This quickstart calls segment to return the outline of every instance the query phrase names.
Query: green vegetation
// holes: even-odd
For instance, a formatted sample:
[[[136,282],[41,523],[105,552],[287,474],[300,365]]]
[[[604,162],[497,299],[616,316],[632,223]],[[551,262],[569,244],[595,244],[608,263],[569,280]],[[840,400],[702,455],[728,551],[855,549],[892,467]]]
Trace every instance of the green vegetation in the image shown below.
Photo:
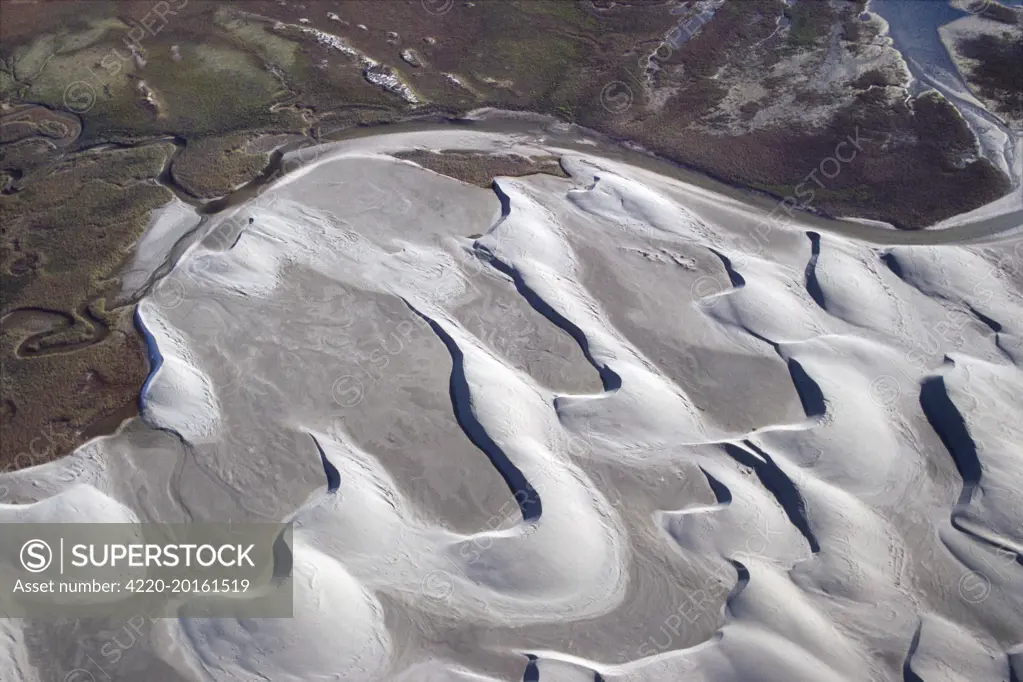
[[[175,182],[195,197],[211,198],[225,195],[237,187],[255,178],[267,165],[270,154],[252,154],[244,151],[250,136],[242,134],[220,137],[207,137],[190,140],[184,150],[173,160],[171,172]]]
[[[516,84],[516,89],[521,89],[528,99],[538,99],[552,91],[560,81],[568,75],[565,67],[575,59],[575,47],[570,40],[551,35],[526,38],[503,38],[496,41],[490,48],[489,59],[496,64],[488,71],[512,79]],[[525,83],[521,81],[519,74],[530,74]]]
[[[913,101],[913,123],[915,131],[928,147],[936,151],[940,156],[940,165],[948,169],[956,167],[963,159],[975,156],[978,150],[978,145],[969,126],[958,110],[936,91],[927,91]]]
[[[793,69],[816,69],[828,57],[829,34],[841,27],[844,54],[854,54],[876,38],[877,25],[857,21],[865,3],[798,0],[786,8],[780,0],[728,0],[691,40],[673,50],[660,50],[649,90],[640,64],[684,18],[658,0],[597,4],[582,0],[500,0],[457,3],[441,17],[404,2],[349,0],[337,5],[346,23],[331,20],[314,4],[191,0],[156,33],[143,35],[132,54],[124,39],[146,9],[137,3],[95,2],[0,4],[0,101],[41,105],[30,116],[17,109],[0,109],[0,314],[33,306],[60,323],[25,344],[34,331],[13,324],[1,330],[3,453],[19,449],[46,424],[66,425],[65,449],[77,443],[74,431],[135,396],[146,363],[123,310],[110,310],[104,299],[152,210],[173,196],[156,180],[177,148],[169,173],[183,190],[203,199],[223,195],[263,171],[268,152],[249,153],[246,142],[259,136],[298,133],[323,140],[347,128],[434,114],[455,115],[480,107],[536,111],[594,128],[731,183],[785,197],[849,135],[861,136],[866,146],[831,185],[815,189],[815,209],[888,221],[912,229],[975,207],[1007,192],[1007,181],[989,162],[973,159],[973,136],[947,101],[925,95],[911,105],[882,87],[889,76],[875,69],[847,84],[853,104],[826,114],[836,93],[803,80]],[[980,38],[963,48],[978,63],[972,80],[1006,112],[1020,111],[1021,40]],[[564,174],[556,159],[449,153],[401,155],[433,170],[485,188],[495,175]],[[425,100],[414,106],[364,79],[366,59],[394,69]],[[786,125],[777,105],[825,112],[817,125]],[[609,107],[601,93],[617,80],[626,84],[614,92],[626,96]],[[423,65],[412,69],[400,59],[403,50],[415,50]],[[26,360],[15,353],[22,344],[43,354]],[[781,11],[790,19],[788,30],[776,30]],[[316,39],[314,29],[342,40]]]
[[[572,2],[557,2],[530,0],[516,0],[514,3],[515,9],[525,15],[540,15],[557,20],[564,28],[571,27],[581,29],[592,28],[596,27],[598,22],[584,10],[580,3]]]
[[[0,464],[20,453],[45,429],[52,429],[56,444],[51,455],[61,454],[79,442],[77,432],[103,416],[132,404],[140,381],[145,377],[146,360],[140,344],[132,332],[129,309],[110,311],[94,301],[105,294],[153,210],[173,198],[168,190],[151,182],[160,172],[174,148],[172,144],[157,144],[131,149],[84,152],[52,165],[49,171],[15,193],[0,197],[0,317],[16,310],[48,311],[49,319],[68,320],[40,336],[17,324],[6,324],[0,335],[0,386],[14,413],[4,430]]]
[[[494,177],[503,176],[520,176],[536,174],[545,174],[560,177],[569,177],[562,168],[558,159],[552,156],[537,157],[531,159],[523,156],[456,152],[448,151],[440,153],[418,151],[393,154],[397,158],[412,161],[430,170],[480,187],[489,188]]]
[[[4,359],[0,376],[0,392],[4,397],[4,417],[0,425],[3,437],[0,441],[0,467],[17,468],[39,464],[64,454],[82,442],[82,434],[94,424],[110,415],[130,416],[136,412],[136,393],[147,372],[147,362],[142,344],[132,330],[130,314],[122,314],[111,321],[110,333],[100,341],[70,353],[60,353],[20,359],[14,353],[25,333],[15,325],[6,325],[0,332],[0,351]]]
[[[857,89],[866,89],[877,86],[885,86],[891,84],[886,74],[881,69],[872,69],[860,75],[853,83],[853,87]]]
[[[968,76],[985,97],[996,102],[1000,112],[1023,118],[1023,55],[1023,37],[1018,33],[1006,31],[999,36],[981,35],[960,42],[958,47],[966,57],[975,60],[977,64]]]
[[[3,311],[26,306],[74,312],[84,302],[101,293],[102,287],[144,228],[153,209],[168,202],[173,196],[166,188],[145,181],[157,177],[174,147],[170,143],[108,152],[86,152],[54,166],[51,172],[15,194],[0,197],[0,222],[3,226],[4,257],[0,279],[4,292]],[[42,265],[36,272],[21,276],[11,275],[11,264],[25,254],[37,254]],[[9,296],[12,291],[19,291],[18,297]]]
[[[190,136],[224,132],[240,128],[263,128],[301,129],[304,123],[291,111],[272,112],[272,105],[286,100],[289,94],[275,77],[252,55],[235,47],[227,40],[208,39],[201,43],[179,45],[177,59],[171,50],[172,42],[159,36],[147,42],[138,57],[133,57],[122,41],[109,39],[74,52],[54,52],[38,72],[30,78],[25,78],[24,98],[58,109],[68,107],[81,114],[85,121],[84,142],[120,137],[136,137],[168,132]]]
[[[814,16],[816,12],[813,3],[802,0],[785,9],[785,15],[790,21],[788,44],[793,49],[805,49],[813,47],[817,42],[820,36],[818,26]]]

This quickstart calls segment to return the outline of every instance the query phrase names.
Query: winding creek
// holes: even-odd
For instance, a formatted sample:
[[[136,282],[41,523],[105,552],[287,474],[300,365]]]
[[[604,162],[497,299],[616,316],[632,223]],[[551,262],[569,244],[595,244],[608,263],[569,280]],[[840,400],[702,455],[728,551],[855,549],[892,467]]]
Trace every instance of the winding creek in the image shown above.
[[[473,119],[397,123],[342,130],[324,136],[320,141],[327,143],[376,135],[435,130],[463,129],[467,131],[500,133],[518,136],[551,146],[586,154],[598,154],[613,160],[629,163],[737,199],[754,208],[769,211],[778,205],[777,200],[741,187],[732,186],[648,153],[626,148],[600,134],[542,117],[509,117],[498,112]],[[204,202],[194,197],[176,183],[170,171],[174,160],[185,148],[185,141],[172,135],[148,141],[144,144],[173,142],[177,150],[168,159],[156,182],[170,190],[177,199],[193,207],[200,221],[170,248],[164,260],[138,289],[108,309],[112,312],[134,304],[171,271],[181,255],[204,235],[210,218],[253,199],[283,175],[300,167],[304,153],[284,163],[287,154],[316,144],[310,139],[298,139],[272,152],[268,164],[257,177],[227,195]],[[931,245],[996,240],[1001,234],[1023,227],[1023,209],[1000,215],[967,222],[939,230],[899,231],[877,225],[830,218],[808,213],[801,214],[801,221],[809,227],[879,245]],[[110,298],[105,295],[88,302],[79,313],[93,331],[90,338],[66,344],[45,345],[45,336],[66,332],[67,326],[53,322],[50,330],[32,332],[18,344],[19,357],[75,351],[104,339],[109,332],[107,324],[90,312],[90,307],[100,299]],[[18,309],[6,314],[0,324],[24,327],[28,321],[67,315],[54,311],[35,311]],[[114,148],[120,145],[104,145],[96,148]],[[37,346],[47,346],[40,350],[31,350]]]
[[[208,233],[213,217],[256,198],[279,179],[317,157],[318,153],[290,153],[316,144],[311,138],[298,139],[272,152],[267,165],[257,177],[227,195],[203,202],[176,184],[170,171],[174,159],[185,147],[185,141],[175,137],[161,137],[144,144],[173,142],[176,148],[156,181],[170,190],[176,198],[192,207],[197,218],[195,225],[174,240],[158,264],[139,286],[116,297],[101,295],[86,303],[74,316],[58,311],[29,308],[13,309],[0,320],[2,327],[24,333],[15,351],[20,359],[76,351],[102,341],[110,334],[109,325],[91,311],[92,306],[103,299],[110,313],[132,306],[149,293],[158,282],[172,272],[179,259]],[[600,134],[539,116],[509,116],[502,112],[492,112],[470,119],[397,123],[336,131],[318,140],[327,143],[384,134],[450,130],[506,134],[518,141],[588,155],[595,155],[641,167],[716,193],[754,209],[769,212],[778,206],[777,199],[743,188],[731,186],[648,153],[624,147]],[[881,225],[834,219],[809,213],[799,215],[804,228],[841,235],[876,245],[928,245],[992,242],[1023,227],[1023,209],[965,222],[947,228],[918,231],[898,231]],[[159,354],[136,316],[136,328],[149,349],[150,380],[160,364]],[[74,328],[77,323],[86,326],[88,336],[63,343],[52,338]],[[103,428],[116,429],[117,424],[108,419]],[[526,516],[539,510],[523,510]]]

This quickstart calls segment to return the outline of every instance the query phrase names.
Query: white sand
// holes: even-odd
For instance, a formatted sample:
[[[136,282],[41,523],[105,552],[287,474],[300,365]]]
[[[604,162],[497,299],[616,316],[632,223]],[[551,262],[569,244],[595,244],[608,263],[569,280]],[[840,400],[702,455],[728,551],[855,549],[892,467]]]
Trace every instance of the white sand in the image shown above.
[[[536,672],[541,680],[846,681],[920,679],[1005,682],[1023,639],[1023,566],[994,547],[1023,549],[1023,373],[1023,238],[1011,236],[993,246],[871,246],[837,234],[822,233],[816,257],[803,228],[760,228],[762,214],[742,203],[595,155],[566,154],[572,178],[498,178],[496,191],[477,189],[383,155],[403,148],[476,149],[529,154],[562,152],[525,137],[454,131],[374,136],[303,154],[306,165],[248,204],[223,215],[140,305],[140,317],[164,361],[145,389],[143,419],[63,460],[1,478],[9,497],[33,506],[0,505],[1,520],[40,521],[71,514],[84,519],[289,519],[296,524],[296,618],[286,619],[162,621],[132,652],[133,664],[104,668],[112,680],[520,680]],[[56,629],[4,621],[0,665],[4,679],[61,679],[74,666]],[[499,470],[536,493],[514,497]],[[217,239],[231,220],[243,225],[236,242]],[[341,483],[331,491],[316,443]]]

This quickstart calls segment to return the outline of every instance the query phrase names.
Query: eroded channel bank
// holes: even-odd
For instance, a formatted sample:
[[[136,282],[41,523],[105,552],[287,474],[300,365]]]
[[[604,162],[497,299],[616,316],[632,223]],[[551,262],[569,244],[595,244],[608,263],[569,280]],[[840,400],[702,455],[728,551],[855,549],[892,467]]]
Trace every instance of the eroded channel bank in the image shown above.
[[[432,133],[459,131],[470,133],[454,143],[447,136],[437,148],[495,153],[493,146],[482,150],[473,132],[505,139],[506,146],[527,145],[550,150],[552,154],[569,153],[628,164],[666,176],[741,204],[753,212],[764,214],[766,224],[792,224],[798,229],[836,234],[878,245],[932,245],[991,241],[1023,225],[1023,211],[970,221],[940,230],[900,231],[874,224],[832,219],[827,217],[788,209],[784,202],[743,188],[731,186],[638,149],[628,148],[594,132],[536,115],[508,115],[503,112],[482,112],[469,119],[397,123],[329,132],[317,140],[297,139],[273,152],[266,167],[256,178],[227,195],[204,202],[188,196],[165,171],[158,180],[195,211],[196,224],[172,243],[150,275],[133,291],[122,291],[113,310],[133,306],[151,291],[155,284],[172,272],[182,256],[208,234],[210,226],[222,215],[255,199],[291,174],[334,153],[343,151],[347,144],[373,137],[408,134],[407,149],[427,147]],[[90,427],[83,435],[90,438],[115,431],[123,419],[135,416],[134,411],[123,411],[94,428]],[[150,379],[159,365],[151,361],[146,381]]]

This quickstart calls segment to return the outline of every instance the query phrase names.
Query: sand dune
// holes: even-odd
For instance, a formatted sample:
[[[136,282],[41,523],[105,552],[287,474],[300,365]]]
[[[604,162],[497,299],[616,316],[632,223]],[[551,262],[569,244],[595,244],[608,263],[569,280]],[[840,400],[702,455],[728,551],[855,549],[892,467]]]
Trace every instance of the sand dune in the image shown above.
[[[988,245],[874,245],[817,228],[765,226],[759,210],[618,161],[519,136],[434,131],[368,137],[325,148],[254,200],[210,220],[173,268],[139,304],[137,320],[150,345],[154,369],[142,392],[142,416],[61,461],[3,476],[11,503],[0,506],[6,521],[154,519],[289,520],[295,524],[295,619],[181,619],[154,624],[127,664],[103,668],[111,680],[523,680],[853,682],[899,680],[1005,682],[1019,678],[1023,629],[1023,350],[1023,236]],[[413,148],[497,150],[560,156],[570,177],[497,178],[488,192],[386,156]],[[78,666],[50,626],[9,620],[0,650],[3,679],[45,679]],[[166,240],[156,235],[139,266],[151,271]]]

